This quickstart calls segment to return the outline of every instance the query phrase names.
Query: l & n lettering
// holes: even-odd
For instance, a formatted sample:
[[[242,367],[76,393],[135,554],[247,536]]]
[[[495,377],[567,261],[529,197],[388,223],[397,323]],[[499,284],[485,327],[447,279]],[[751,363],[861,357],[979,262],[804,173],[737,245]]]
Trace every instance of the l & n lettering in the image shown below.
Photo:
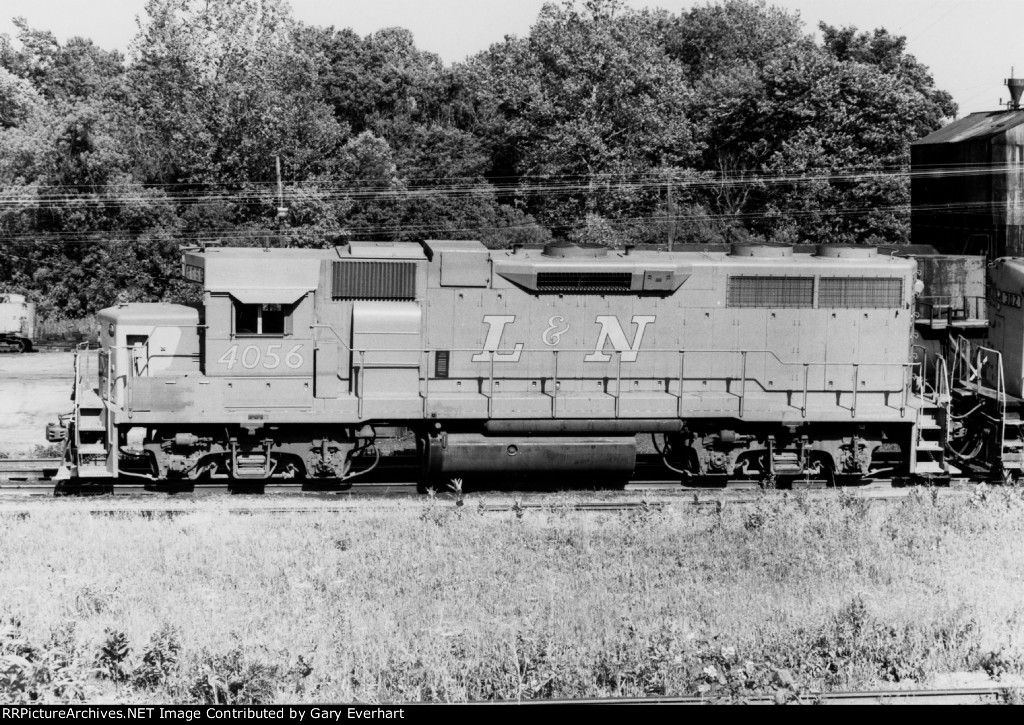
[[[633,315],[630,322],[637,328],[631,342],[617,317],[613,315],[598,315],[594,323],[601,326],[594,349],[583,358],[584,362],[605,363],[611,361],[612,355],[604,350],[609,344],[612,349],[620,353],[622,362],[636,362],[647,326],[657,320],[655,315]],[[483,319],[488,328],[482,351],[474,354],[471,358],[472,362],[480,363],[495,362],[519,362],[524,349],[524,343],[516,342],[510,351],[507,347],[502,352],[501,341],[506,327],[515,321],[516,315],[486,315]],[[554,346],[562,334],[568,331],[569,325],[564,323],[564,317],[552,318],[548,321],[551,325],[542,336],[545,345]],[[557,319],[563,323],[556,326],[553,321]],[[557,327],[557,336],[549,334]]]

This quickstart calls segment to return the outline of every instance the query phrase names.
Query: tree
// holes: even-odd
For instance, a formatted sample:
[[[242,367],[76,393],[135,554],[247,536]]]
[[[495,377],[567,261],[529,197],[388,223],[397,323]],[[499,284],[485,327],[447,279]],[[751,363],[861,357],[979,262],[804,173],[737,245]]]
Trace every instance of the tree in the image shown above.
[[[545,5],[527,39],[508,39],[472,60],[469,74],[484,105],[492,109],[491,135],[497,156],[521,179],[536,177],[551,179],[565,190],[524,198],[523,207],[536,213],[543,223],[562,234],[581,224],[588,213],[611,218],[631,217],[649,212],[658,203],[658,189],[632,183],[660,166],[684,165],[697,150],[687,112],[690,89],[679,65],[668,56],[659,33],[661,15],[628,11],[620,0],[587,0],[580,11],[575,4]]]
[[[905,40],[880,29],[871,35],[821,26],[824,38],[821,47],[802,32],[798,17],[754,1],[730,0],[722,4],[694,9],[674,23],[670,36],[673,55],[687,64],[696,87],[690,112],[701,131],[704,151],[699,168],[717,176],[720,182],[695,191],[693,200],[711,210],[723,234],[740,227],[761,236],[804,241],[906,241],[909,231],[902,211],[909,202],[908,184],[898,173],[909,161],[909,142],[940,126],[944,117],[956,113],[947,93],[935,90],[925,68],[904,52]]]
[[[148,0],[146,7],[148,18],[134,44],[135,58],[129,76],[142,125],[141,151],[149,153],[149,177],[163,182],[206,183],[270,182],[274,180],[274,155],[287,156],[294,176],[304,178],[334,171],[333,160],[346,134],[323,99],[317,75],[318,61],[296,42],[298,30],[283,0]]]

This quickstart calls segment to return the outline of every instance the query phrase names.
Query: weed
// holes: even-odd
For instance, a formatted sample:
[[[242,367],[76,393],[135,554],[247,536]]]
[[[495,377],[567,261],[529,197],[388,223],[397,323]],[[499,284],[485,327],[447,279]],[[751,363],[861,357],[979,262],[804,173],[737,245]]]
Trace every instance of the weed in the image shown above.
[[[101,589],[87,585],[80,588],[74,595],[74,606],[76,613],[80,616],[92,616],[101,614],[107,611],[110,607],[110,601],[111,597],[109,593]]]
[[[31,458],[63,458],[64,450],[62,445],[51,444],[49,445],[35,445],[33,449]]]
[[[123,632],[107,628],[105,632],[106,637],[95,659],[95,664],[98,676],[118,682],[122,682],[128,679],[130,672],[127,660],[131,650],[128,641],[127,635]]]
[[[842,487],[837,497],[838,504],[842,509],[855,518],[861,519],[866,516],[870,509],[870,501],[862,497],[853,489]]]
[[[203,653],[199,667],[201,672],[193,679],[189,694],[194,700],[206,704],[245,705],[260,705],[272,702],[276,695],[277,667],[247,658],[241,649],[237,648],[225,654]]]
[[[461,478],[453,478],[448,486],[451,491],[456,495],[456,506],[461,508],[464,504],[463,481]]]
[[[768,519],[768,515],[763,511],[754,509],[756,510],[743,514],[743,525],[746,530],[750,531],[757,530],[763,527]]]
[[[991,651],[982,657],[978,663],[979,668],[986,672],[991,678],[998,679],[1005,675],[1010,674],[1019,673],[1022,668],[1022,663],[1020,659],[1008,654],[1002,649],[996,651]]]
[[[303,655],[298,654],[296,663],[286,672],[286,679],[291,683],[294,694],[304,694],[306,687],[306,679],[313,673],[313,668],[305,659]]]
[[[139,688],[153,688],[163,684],[176,669],[179,661],[181,647],[179,641],[177,633],[172,627],[166,625],[151,636],[149,643],[142,657],[142,664],[132,673],[132,679],[135,686]]]

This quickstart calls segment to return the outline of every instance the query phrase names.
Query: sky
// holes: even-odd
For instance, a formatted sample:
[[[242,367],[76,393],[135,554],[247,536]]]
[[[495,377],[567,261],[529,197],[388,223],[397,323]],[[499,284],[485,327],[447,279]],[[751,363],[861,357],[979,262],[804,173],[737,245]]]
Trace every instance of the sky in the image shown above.
[[[960,107],[959,116],[975,111],[994,110],[1009,97],[1003,83],[1014,65],[1024,77],[1024,44],[1019,39],[1024,26],[1024,2],[1017,0],[769,0],[772,5],[799,12],[809,32],[816,30],[819,20],[838,26],[853,25],[864,31],[882,27],[908,38],[908,50],[932,70],[937,87],[949,91]],[[510,35],[526,35],[544,0],[297,0],[290,0],[295,18],[309,25],[349,27],[364,36],[385,27],[402,26],[413,32],[418,48],[436,53],[447,63],[457,62]],[[14,34],[13,17],[26,17],[31,27],[52,31],[61,42],[74,35],[90,38],[103,48],[126,51],[137,30],[137,19],[144,14],[145,0],[1,0],[0,5],[0,33]],[[663,8],[677,14],[705,0],[627,0],[633,7]]]

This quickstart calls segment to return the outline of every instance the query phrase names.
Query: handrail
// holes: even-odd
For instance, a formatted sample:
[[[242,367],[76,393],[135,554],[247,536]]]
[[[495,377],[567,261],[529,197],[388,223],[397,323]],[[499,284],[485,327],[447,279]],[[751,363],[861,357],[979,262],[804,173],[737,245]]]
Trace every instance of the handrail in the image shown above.
[[[1000,421],[1000,456],[1005,446],[1006,409],[1007,405],[1007,396],[1005,388],[1004,371],[1001,352],[994,349],[978,345],[977,350],[978,391],[979,395],[982,384],[982,367],[985,363],[982,359],[982,353],[989,353],[995,355],[996,363],[996,396]]]
[[[327,329],[331,331],[346,350],[353,353],[353,350],[345,341],[333,326],[324,324],[314,324],[310,325],[310,329]],[[414,350],[392,350],[400,352],[403,351],[410,352]]]
[[[944,400],[948,401],[950,397],[949,371],[944,357],[940,355],[935,355],[936,362],[935,367],[935,382],[933,388],[936,397],[935,402],[940,403]]]
[[[948,375],[948,371],[945,360],[940,354],[936,356],[937,362],[935,368],[936,381],[935,386],[936,404],[942,408],[945,412],[941,433],[942,433],[942,443],[944,451],[949,444],[950,429],[949,418],[951,399]]]
[[[918,313],[918,319],[925,319],[932,323],[943,320],[950,324],[958,320],[985,319],[987,311],[987,300],[985,296],[977,295],[940,295],[942,296],[922,297],[917,299],[916,306],[918,310],[926,312],[925,314]]]
[[[905,414],[907,403],[908,372],[922,365],[918,362],[890,363],[852,362],[789,363],[780,359],[772,350],[748,350],[676,349],[675,353],[679,355],[679,386],[677,395],[679,415],[683,416],[683,405],[686,357],[688,353],[711,353],[740,355],[739,393],[735,393],[738,399],[738,416],[742,418],[745,412],[748,354],[767,354],[784,366],[800,366],[803,370],[803,392],[800,408],[802,417],[807,416],[807,402],[810,389],[809,379],[811,367],[819,367],[825,372],[831,367],[851,367],[853,373],[851,387],[852,398],[850,410],[852,418],[856,416],[858,397],[862,380],[861,367],[899,368],[904,371],[901,390],[903,394],[900,409],[901,416]],[[593,348],[573,349],[499,349],[484,351],[488,358],[476,364],[487,364],[486,378],[487,416],[493,418],[493,403],[496,385],[500,383],[500,377],[495,375],[495,364],[517,364],[515,360],[500,360],[497,355],[517,352],[544,352],[552,355],[553,365],[551,377],[552,384],[549,395],[552,399],[552,416],[557,418],[557,401],[560,384],[558,366],[560,353],[571,352],[593,353]],[[394,352],[415,352],[426,356],[427,362],[418,364],[417,382],[426,414],[429,391],[429,360],[430,348],[390,349],[358,349],[359,361],[353,360],[354,375],[353,390],[357,398],[358,417],[363,417],[363,373],[366,353],[379,351]],[[621,407],[623,350],[608,351],[615,354],[614,418],[621,418]],[[449,352],[460,352],[480,354],[479,348],[445,348]],[[827,391],[841,393],[847,392],[843,387]],[[886,388],[882,391],[894,392],[898,388]],[[666,352],[654,348],[646,352]],[[649,379],[660,379],[664,376],[654,376]],[[717,379],[702,375],[702,379]]]
[[[644,348],[644,354],[671,353],[679,356],[679,377],[678,408],[682,416],[684,408],[686,358],[696,354],[738,355],[740,368],[738,380],[738,417],[744,417],[749,357],[753,355],[762,355],[785,368],[803,369],[803,387],[800,408],[802,417],[806,417],[812,367],[827,373],[830,368],[852,368],[851,389],[821,387],[828,392],[853,393],[850,408],[852,417],[856,416],[859,391],[862,384],[862,368],[899,369],[903,371],[901,416],[907,405],[907,375],[919,364],[913,361],[903,362],[813,362],[784,360],[772,349],[670,348]],[[551,391],[552,415],[557,417],[557,401],[560,385],[559,363],[561,355],[576,353],[589,354],[602,353],[609,358],[603,364],[612,362],[610,355],[615,354],[614,416],[620,418],[623,372],[623,350],[596,350],[592,347],[554,349],[550,347],[540,348],[509,347],[482,350],[478,346],[470,348],[443,348],[449,353],[486,354],[486,359],[472,364],[487,363],[487,416],[493,417],[493,402],[496,385],[495,364],[515,364],[523,353],[542,353],[552,355]],[[353,355],[351,389],[357,399],[358,418],[363,418],[365,390],[364,375],[367,353],[379,352],[398,353],[417,353],[418,384],[425,414],[428,409],[430,347],[353,349],[331,324],[313,324],[310,329],[327,329],[334,335],[346,351]],[[702,379],[734,380],[732,376],[717,377],[704,375]],[[897,391],[898,387],[881,387],[871,391]],[[500,357],[518,352],[514,360]],[[112,346],[108,349],[135,349],[125,346]],[[188,355],[168,355],[160,357],[192,357]],[[663,374],[650,379],[662,379]]]
[[[674,353],[679,355],[679,386],[678,401],[679,415],[683,415],[683,405],[685,361],[687,353],[704,354],[740,354],[741,360],[738,412],[739,418],[744,416],[748,355],[766,355],[783,367],[803,367],[803,394],[800,408],[802,417],[806,417],[811,366],[819,367],[825,372],[831,367],[853,366],[851,416],[856,417],[857,399],[861,382],[860,367],[898,368],[904,371],[902,389],[901,416],[905,413],[907,402],[907,374],[916,364],[912,361],[904,363],[832,362],[809,363],[783,360],[775,351],[766,349],[732,350],[707,348],[687,349],[646,348],[645,353]],[[488,358],[475,364],[487,363],[487,417],[493,417],[493,402],[495,390],[495,364],[514,364],[523,353],[552,353],[552,416],[557,418],[557,402],[559,385],[558,364],[560,353],[595,353],[594,348],[527,348],[518,346],[491,349],[471,348],[443,348],[449,353],[485,353]],[[370,352],[413,353],[423,357],[417,364],[417,382],[423,402],[424,414],[428,409],[430,348],[407,348],[353,349],[332,325],[319,323],[310,325],[310,329],[325,329],[330,331],[346,350],[353,355],[352,365],[353,371],[352,389],[357,398],[357,416],[363,418],[363,382],[366,354]],[[614,350],[616,373],[614,403],[614,417],[619,418],[621,414],[622,372],[622,350]],[[500,359],[499,355],[517,353],[516,360]]]

